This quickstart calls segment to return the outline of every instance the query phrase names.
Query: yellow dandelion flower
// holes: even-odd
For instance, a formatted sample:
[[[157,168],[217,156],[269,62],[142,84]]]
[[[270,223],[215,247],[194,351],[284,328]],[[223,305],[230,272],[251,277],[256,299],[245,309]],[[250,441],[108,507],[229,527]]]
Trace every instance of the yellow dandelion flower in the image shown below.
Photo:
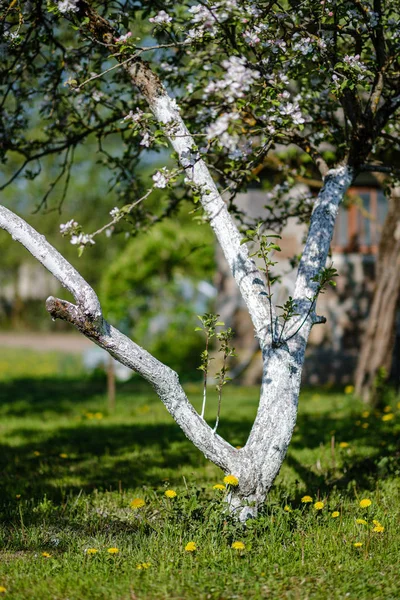
[[[97,412],[94,414],[94,418],[99,419],[97,420],[101,420],[103,418],[103,414],[101,412]]]
[[[344,393],[347,395],[352,394],[354,391],[354,386],[352,385],[347,385],[344,389]]]
[[[362,417],[364,418],[368,418],[370,416],[370,412],[368,411],[363,411],[362,413]]]
[[[239,481],[237,477],[231,474],[228,475],[223,478],[223,482],[227,485],[230,485],[234,487],[238,486],[239,485]]]
[[[333,511],[335,512],[332,512],[331,517],[334,518],[338,518],[340,515],[341,514],[337,511]]]
[[[347,448],[349,447],[349,443],[347,442],[340,442],[339,445],[339,447],[345,449],[343,448]]]
[[[186,544],[185,549],[186,552],[192,552],[196,551],[197,548],[195,542],[191,541]]]
[[[3,586],[0,586],[0,593],[6,593],[7,589]]]
[[[64,459],[68,458],[68,454],[64,453],[60,453],[59,455],[61,459],[62,458]]]
[[[352,545],[356,548],[358,548],[362,547],[363,543],[361,542],[356,542]]]
[[[130,507],[133,509],[138,509],[143,507],[144,505],[145,507],[145,501],[141,498],[134,498],[130,503]]]
[[[389,405],[388,405],[384,407],[383,411],[384,413],[388,413],[392,412],[392,407]]]
[[[232,543],[231,547],[236,550],[239,551],[245,550],[245,545],[243,542],[239,541],[236,541]]]
[[[374,533],[375,532],[379,532],[379,533],[384,531],[384,526],[380,525],[378,525],[373,528]]]
[[[356,523],[362,525],[367,525],[367,521],[364,519],[358,518],[357,520],[356,518]]]
[[[47,552],[43,552],[42,555],[42,557],[46,558],[50,558],[52,556],[51,554]]]
[[[400,409],[400,402],[398,402],[397,405],[397,409]]]
[[[89,419],[93,419],[94,418],[94,414],[90,412],[86,412],[85,415],[85,417]]]
[[[378,520],[374,519],[372,520],[374,521],[372,521],[375,526],[380,526],[381,524]]]
[[[324,507],[324,502],[320,501],[318,501],[314,503],[314,506],[315,510],[322,510]]]
[[[372,503],[370,499],[366,498],[363,499],[362,498],[359,504],[359,505],[361,508],[365,508],[369,507]]]
[[[165,491],[165,496],[170,499],[172,499],[176,497],[177,495],[177,493],[173,490],[168,489],[168,490]]]
[[[37,457],[41,455],[42,454],[38,451],[34,451],[33,453],[35,457],[36,456]]]
[[[136,569],[141,570],[146,570],[150,568],[151,564],[150,562],[144,562],[146,563],[141,563],[137,564]]]
[[[215,484],[213,487],[213,489],[223,491],[225,491],[225,486],[221,484]]]
[[[119,553],[119,549],[116,547],[110,547],[112,548],[108,548],[107,551],[110,554],[115,554]]]
[[[287,512],[292,512],[292,508],[288,505],[285,505],[283,510]]]
[[[369,428],[369,423],[363,423],[362,426],[362,428],[366,429]]]
[[[355,421],[355,425],[358,426],[362,425],[361,424],[361,422],[362,421],[359,420]]]
[[[95,548],[88,548],[86,551],[87,554],[92,555],[97,553],[99,551]]]
[[[16,494],[16,496],[15,496],[17,500],[21,499],[21,494]]]
[[[311,496],[307,495],[306,495],[302,497],[301,500],[302,503],[309,503],[313,502],[313,500]]]
[[[390,414],[386,414],[382,416],[382,421],[385,422],[389,421],[393,419],[394,419],[394,414],[392,413],[388,413]]]

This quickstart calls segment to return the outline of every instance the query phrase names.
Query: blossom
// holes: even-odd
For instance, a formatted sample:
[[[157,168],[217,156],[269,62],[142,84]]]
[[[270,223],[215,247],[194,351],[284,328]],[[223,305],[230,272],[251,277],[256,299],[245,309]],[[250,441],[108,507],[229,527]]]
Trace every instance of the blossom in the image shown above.
[[[344,389],[344,393],[347,395],[349,395],[353,393],[354,391],[354,386],[352,385],[347,385]]]
[[[394,418],[394,414],[392,413],[388,413],[390,414],[386,414],[382,416],[382,421],[385,422],[392,420]]]
[[[368,418],[370,416],[370,412],[368,411],[363,411],[362,416],[364,418]]]
[[[129,32],[124,35],[120,36],[119,38],[115,38],[115,42],[118,43],[123,43],[127,41],[132,35],[132,34],[133,33]]]
[[[64,453],[60,453],[59,455],[61,459],[62,458],[64,459],[68,458],[68,454]]]
[[[119,553],[119,549],[116,547],[111,547],[107,549],[107,552],[110,554],[115,554]]]
[[[164,10],[162,10],[154,17],[149,18],[149,22],[158,24],[169,23],[172,21],[172,17],[167,14]]]
[[[43,552],[42,555],[44,558],[50,558],[52,555],[51,554],[47,552]]]
[[[339,445],[340,448],[345,448],[349,447],[349,443],[347,442],[340,442]]]
[[[369,507],[372,503],[370,499],[366,498],[363,499],[362,498],[359,504],[361,508],[365,508]]]
[[[197,548],[195,542],[191,541],[186,544],[185,549],[186,552],[192,552],[196,551]]]
[[[302,503],[311,503],[313,500],[311,496],[306,495],[302,497],[301,500]]]
[[[239,485],[239,481],[237,477],[231,474],[228,475],[223,478],[223,482],[227,485],[230,485],[234,487],[238,486]]]
[[[340,515],[339,511],[333,511],[331,515],[332,518],[338,518]]]
[[[374,532],[382,532],[384,531],[384,527],[383,526],[379,524],[380,525],[376,525],[373,529]]]
[[[360,548],[363,544],[362,542],[356,542],[352,545],[356,548]]]
[[[217,484],[213,486],[213,490],[214,489],[218,490],[223,491],[225,490],[225,486],[221,484]]]
[[[384,413],[388,413],[392,411],[392,407],[389,405],[388,405],[384,407],[383,411]]]
[[[356,518],[356,523],[358,524],[367,525],[367,521],[364,519],[358,518],[357,520]]]
[[[236,550],[238,551],[245,550],[245,545],[243,542],[239,541],[236,541],[232,543],[231,547]]]
[[[150,147],[151,143],[151,137],[149,133],[150,132],[145,131],[142,136],[142,139],[139,144],[145,147]]]
[[[71,220],[64,224],[60,224],[60,233],[65,236],[73,232],[79,226],[78,222],[71,219]]]
[[[77,235],[72,235],[70,242],[73,245],[80,245],[84,246],[89,244],[94,245],[95,243],[91,234],[87,234],[81,233]]]
[[[165,496],[170,499],[172,499],[176,497],[177,495],[177,493],[173,490],[169,489],[165,491]]]
[[[58,10],[62,13],[72,12],[76,12],[79,10],[78,5],[78,0],[64,0],[60,2],[58,2]]]
[[[141,498],[135,498],[131,501],[130,506],[133,509],[138,509],[143,507],[144,505],[145,507],[145,501]]]
[[[314,503],[314,506],[315,510],[322,510],[324,507],[324,502],[320,501],[318,501]]]
[[[0,586],[0,593],[6,593],[7,589],[3,586]]]
[[[242,98],[250,88],[261,75],[258,70],[251,69],[246,66],[246,59],[242,57],[233,56],[221,63],[226,72],[222,79],[217,82],[211,81],[206,87],[204,91],[206,95],[215,93],[222,90],[226,96],[228,102],[231,103],[237,98]]]
[[[133,110],[130,110],[130,111],[123,119],[122,123],[126,121],[131,120],[134,122],[139,122],[143,117],[144,113],[141,109],[137,108],[136,107],[136,112],[133,112]]]
[[[292,512],[292,510],[290,506],[289,505],[285,505],[283,510],[286,512]]]
[[[95,548],[89,548],[85,550],[86,553],[90,555],[96,554],[99,551]]]
[[[162,173],[162,171],[157,171],[152,177],[155,187],[159,188],[161,189],[166,187],[168,183],[168,179],[166,176],[166,172],[165,167]]]

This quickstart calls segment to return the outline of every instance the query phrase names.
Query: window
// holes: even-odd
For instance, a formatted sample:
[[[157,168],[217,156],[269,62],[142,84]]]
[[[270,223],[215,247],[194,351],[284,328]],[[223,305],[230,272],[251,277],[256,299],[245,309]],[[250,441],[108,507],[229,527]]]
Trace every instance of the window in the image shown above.
[[[363,187],[357,187],[349,189],[348,196],[350,200],[347,205],[340,205],[332,242],[332,251],[339,253],[348,253],[377,254],[382,227],[388,209],[387,200],[383,192],[379,189]]]

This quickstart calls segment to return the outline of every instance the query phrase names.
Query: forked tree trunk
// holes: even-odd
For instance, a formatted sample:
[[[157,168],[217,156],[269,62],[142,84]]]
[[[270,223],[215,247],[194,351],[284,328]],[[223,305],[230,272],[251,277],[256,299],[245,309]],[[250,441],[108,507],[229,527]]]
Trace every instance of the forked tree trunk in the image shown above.
[[[400,291],[400,188],[395,188],[390,196],[388,213],[383,226],[376,267],[376,283],[366,330],[364,336],[358,361],[355,379],[355,391],[366,402],[377,404],[380,400],[380,384],[389,376],[392,364],[396,329],[396,320]]]

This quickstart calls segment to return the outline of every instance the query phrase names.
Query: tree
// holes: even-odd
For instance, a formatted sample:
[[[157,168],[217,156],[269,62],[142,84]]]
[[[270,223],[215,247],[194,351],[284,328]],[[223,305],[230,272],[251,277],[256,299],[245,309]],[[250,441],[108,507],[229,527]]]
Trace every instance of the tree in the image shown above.
[[[121,188],[122,207],[113,209],[110,221],[101,230],[114,231],[123,220],[133,221],[133,228],[144,228],[172,213],[185,195],[191,198],[200,219],[209,223],[221,247],[249,311],[263,357],[263,375],[258,412],[245,447],[238,450],[221,438],[196,411],[180,386],[178,375],[105,321],[97,295],[73,267],[30,226],[6,208],[0,208],[0,224],[72,292],[76,304],[50,297],[45,304],[51,316],[68,322],[149,381],[185,434],[209,459],[239,481],[229,495],[229,507],[242,520],[256,515],[282,464],[295,427],[302,366],[311,326],[326,320],[316,314],[316,299],[326,284],[334,284],[335,268],[326,263],[338,206],[356,175],[364,169],[394,173],[393,165],[380,163],[387,140],[397,135],[400,102],[398,0],[336,1],[277,2],[226,0],[213,3],[125,2],[88,3],[82,0],[64,0],[45,9],[40,2],[31,2],[30,11],[12,1],[2,18],[11,50],[4,67],[10,80],[5,103],[16,126],[11,136],[9,121],[2,121],[9,134],[3,137],[3,156],[12,151],[23,157],[19,173],[44,153],[66,152],[61,169],[72,170],[72,149],[93,134]],[[302,166],[302,176],[314,177],[317,172],[324,181],[317,198],[286,199],[294,179],[290,164],[282,172],[282,180],[266,197],[266,221],[252,224],[234,208],[234,196],[247,185],[271,148],[276,144],[296,145],[311,159]],[[265,231],[292,213],[306,219],[312,206],[312,214],[292,296],[279,308],[273,304],[273,255],[280,250],[274,238]],[[133,180],[132,164],[138,167],[142,148],[164,145],[167,138],[177,165],[173,170],[161,169],[153,175],[154,187],[141,191],[140,180]],[[74,220],[61,227],[82,252],[100,232],[84,233]],[[137,44],[130,20],[150,16],[155,42]],[[142,207],[154,188],[165,189],[165,204],[152,215]],[[40,116],[48,118],[43,135],[32,141],[26,132],[29,120],[36,123]],[[105,149],[107,135],[121,135],[121,153],[111,156]],[[68,89],[59,87],[68,68]],[[72,23],[74,31],[65,29],[66,20]]]
[[[357,365],[355,380],[356,393],[366,402],[376,405],[382,402],[380,387],[386,383],[391,371],[396,330],[396,322],[397,312],[400,295],[400,188],[393,188],[389,200],[389,209],[383,226],[376,268],[376,283],[365,333]]]

